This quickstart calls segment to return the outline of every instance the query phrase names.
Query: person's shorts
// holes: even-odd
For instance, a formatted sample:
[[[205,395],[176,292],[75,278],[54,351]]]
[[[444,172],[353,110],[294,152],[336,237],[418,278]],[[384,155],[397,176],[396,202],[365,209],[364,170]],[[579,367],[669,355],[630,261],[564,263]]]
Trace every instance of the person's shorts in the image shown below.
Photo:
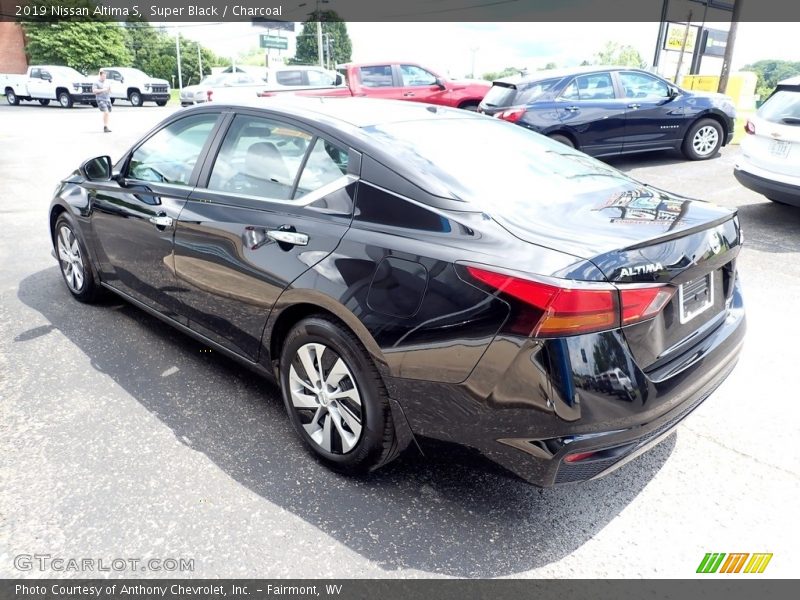
[[[111,112],[112,110],[112,105],[110,101],[111,100],[101,100],[97,99],[97,105],[98,109],[102,112]]]

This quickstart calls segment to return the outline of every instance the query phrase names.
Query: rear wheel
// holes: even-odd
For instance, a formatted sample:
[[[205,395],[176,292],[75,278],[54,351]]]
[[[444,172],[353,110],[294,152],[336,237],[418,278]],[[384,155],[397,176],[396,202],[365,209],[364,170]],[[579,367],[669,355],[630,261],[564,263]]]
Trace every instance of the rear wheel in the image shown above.
[[[7,103],[14,106],[19,105],[20,101],[13,90],[9,88],[5,91],[6,99]]]
[[[50,101],[49,99],[40,99],[37,101],[41,104],[39,105],[45,106],[49,105]]]
[[[571,148],[575,148],[575,145],[570,138],[560,134],[553,134],[547,137],[551,139],[567,146]]]
[[[129,93],[128,98],[132,106],[137,107],[141,107],[143,103],[141,94],[138,91],[134,90]]]
[[[288,333],[281,353],[280,368],[281,387],[285,405],[294,428],[314,455],[330,468],[349,473],[361,473],[373,470],[391,461],[399,453],[386,390],[377,369],[359,341],[353,334],[334,321],[321,316],[303,319]]]
[[[54,243],[62,275],[70,293],[78,300],[82,302],[91,302],[98,296],[100,289],[94,278],[85,249],[74,231],[72,224],[66,216],[62,215],[56,221],[54,233]]]
[[[690,128],[683,142],[682,149],[685,156],[691,160],[705,160],[710,158],[717,153],[722,144],[723,134],[722,127],[716,120],[710,119],[701,119]]]
[[[65,91],[58,92],[58,101],[62,108],[71,108],[73,105],[73,101],[69,93]]]

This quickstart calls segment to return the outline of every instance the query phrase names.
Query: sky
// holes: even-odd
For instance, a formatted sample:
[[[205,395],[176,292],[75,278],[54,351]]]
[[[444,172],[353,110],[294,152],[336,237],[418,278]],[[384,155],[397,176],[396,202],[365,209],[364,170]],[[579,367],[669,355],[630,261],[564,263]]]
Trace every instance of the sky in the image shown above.
[[[475,75],[511,67],[537,69],[552,61],[559,66],[573,66],[591,58],[608,40],[634,46],[648,64],[652,63],[659,23],[424,23],[374,23],[348,22],[348,32],[352,41],[354,61],[401,59],[422,63],[442,73],[457,77],[472,73],[473,59]],[[749,63],[768,58],[800,61],[800,45],[796,41],[797,23],[745,23],[739,24],[733,61],[734,71]],[[221,56],[234,57],[258,47],[258,35],[266,30],[247,23],[206,24],[176,23],[182,35],[202,43]],[[703,70],[716,75],[721,65],[720,59],[706,58]],[[728,23],[706,24],[719,29],[728,29]],[[677,53],[666,53],[675,63]],[[291,42],[288,56],[294,54]]]

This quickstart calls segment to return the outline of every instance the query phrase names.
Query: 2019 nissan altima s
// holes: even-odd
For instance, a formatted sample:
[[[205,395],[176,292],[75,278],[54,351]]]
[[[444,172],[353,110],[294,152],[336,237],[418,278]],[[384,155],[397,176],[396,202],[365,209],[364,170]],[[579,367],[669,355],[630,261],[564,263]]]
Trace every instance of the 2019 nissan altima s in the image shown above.
[[[602,476],[663,438],[723,381],[736,363],[746,327],[736,265],[741,239],[736,212],[649,187],[581,153],[509,123],[468,112],[422,104],[362,99],[296,99],[251,105],[205,105],[177,112],[144,136],[113,166],[109,157],[91,158],[59,185],[49,211],[50,232],[66,286],[77,300],[90,301],[105,288],[219,351],[278,381],[290,421],[311,452],[333,469],[359,473],[384,465],[415,440],[422,448],[466,448],[543,487]],[[625,395],[591,383],[608,371],[631,383]]]
[[[549,70],[522,77],[516,76],[495,81],[479,107],[479,111],[530,129],[596,157],[662,150],[680,150],[690,160],[704,160],[715,156],[720,148],[732,141],[736,114],[732,99],[722,94],[685,90],[649,72],[629,68],[592,66],[558,70]]]

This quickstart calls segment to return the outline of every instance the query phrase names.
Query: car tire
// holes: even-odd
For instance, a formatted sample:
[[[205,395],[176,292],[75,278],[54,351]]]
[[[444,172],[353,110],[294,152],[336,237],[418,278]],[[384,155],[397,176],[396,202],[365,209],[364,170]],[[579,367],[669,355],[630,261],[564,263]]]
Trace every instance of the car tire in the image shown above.
[[[58,101],[62,108],[73,108],[73,100],[68,92],[63,91],[58,94]]]
[[[112,97],[110,100],[111,105],[114,105],[115,101],[114,97],[113,99]]]
[[[48,106],[50,102],[50,100],[48,99],[39,99],[38,101],[40,105],[44,106]]]
[[[91,303],[99,296],[101,289],[94,277],[86,250],[80,239],[75,232],[75,228],[69,218],[63,214],[57,219],[53,233],[54,246],[61,273],[69,291],[77,300],[87,303]]]
[[[313,455],[329,468],[349,474],[361,474],[377,469],[394,459],[399,452],[387,391],[375,365],[356,336],[337,322],[325,316],[311,316],[297,323],[288,334],[282,348],[280,362],[280,381],[284,403],[292,425]]]
[[[158,100],[160,101],[156,101],[157,106],[162,107],[163,107],[167,105],[167,101],[163,100]]]
[[[5,93],[6,95],[6,100],[9,105],[15,106],[19,105],[20,101],[13,90],[7,89]]]
[[[551,139],[567,146],[574,149],[576,147],[570,138],[560,134],[553,134],[548,136]]]
[[[132,106],[137,107],[141,107],[143,104],[143,100],[140,92],[134,90],[129,93],[128,99]]]
[[[682,146],[683,153],[689,160],[706,160],[716,155],[722,145],[723,137],[723,132],[722,127],[715,119],[701,119],[690,127],[684,139]]]

